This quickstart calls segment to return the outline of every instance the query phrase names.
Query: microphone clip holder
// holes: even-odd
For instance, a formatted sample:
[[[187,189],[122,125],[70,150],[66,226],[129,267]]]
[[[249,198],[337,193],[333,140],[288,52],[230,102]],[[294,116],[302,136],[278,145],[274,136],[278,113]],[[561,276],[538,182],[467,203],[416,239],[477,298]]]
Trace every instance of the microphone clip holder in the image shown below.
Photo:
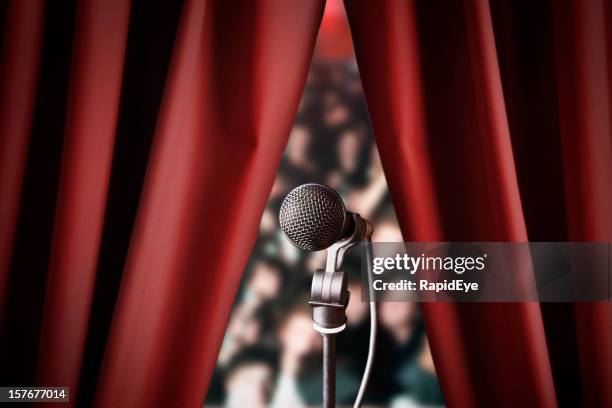
[[[317,270],[313,277],[311,289],[311,299],[308,304],[313,308],[313,320],[315,329],[322,334],[333,334],[341,332],[346,326],[346,315],[345,311],[351,295],[348,290],[348,278],[341,268],[346,251],[360,242],[367,236],[371,235],[371,225],[356,213],[348,213],[354,226],[351,234],[329,247],[327,251],[327,260],[325,270]]]
[[[322,334],[333,334],[338,333],[345,329],[346,325],[346,315],[345,311],[349,301],[350,295],[348,288],[348,279],[343,271],[329,272],[320,269],[315,272],[312,282],[311,300],[308,302],[313,311],[313,320],[315,329]]]

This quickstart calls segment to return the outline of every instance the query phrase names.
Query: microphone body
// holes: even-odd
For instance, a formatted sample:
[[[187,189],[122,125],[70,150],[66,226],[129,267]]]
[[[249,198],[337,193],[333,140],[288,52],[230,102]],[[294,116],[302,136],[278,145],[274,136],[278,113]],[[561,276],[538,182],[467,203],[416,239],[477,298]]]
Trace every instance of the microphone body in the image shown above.
[[[287,238],[298,248],[309,251],[316,251],[326,249],[352,235],[354,240],[360,241],[371,233],[371,225],[356,214],[348,212],[341,198],[336,191],[324,185],[313,183],[308,183],[297,187],[290,191],[282,202],[279,214],[279,220],[281,228]],[[358,234],[354,237],[356,229]]]

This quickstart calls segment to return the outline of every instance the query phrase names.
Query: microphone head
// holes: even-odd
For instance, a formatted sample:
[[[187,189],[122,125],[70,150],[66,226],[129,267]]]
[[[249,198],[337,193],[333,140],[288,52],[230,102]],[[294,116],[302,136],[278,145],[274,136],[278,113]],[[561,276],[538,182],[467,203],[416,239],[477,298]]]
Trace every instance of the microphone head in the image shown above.
[[[327,248],[339,240],[342,236],[348,221],[347,211],[341,198],[332,188],[319,184],[311,183],[298,186],[288,193],[281,206],[279,214],[280,225],[283,232],[292,243],[303,250],[315,251]]]

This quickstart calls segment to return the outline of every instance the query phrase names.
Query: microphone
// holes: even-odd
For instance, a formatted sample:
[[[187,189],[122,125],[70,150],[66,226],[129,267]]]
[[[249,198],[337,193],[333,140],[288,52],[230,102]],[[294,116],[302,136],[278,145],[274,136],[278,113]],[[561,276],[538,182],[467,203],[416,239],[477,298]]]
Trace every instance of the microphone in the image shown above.
[[[299,186],[290,191],[282,202],[279,214],[279,222],[284,235],[298,248],[309,251],[316,251],[329,248],[328,253],[328,259],[326,271],[333,272],[340,269],[345,251],[364,239],[369,239],[373,230],[370,222],[362,218],[357,214],[348,212],[339,194],[331,188],[321,184],[313,183],[307,183]]]
[[[346,235],[351,226],[351,219],[348,215],[344,204],[337,192],[330,188],[321,184],[309,183],[297,187],[288,193],[281,205],[279,216],[280,225],[283,232],[294,245],[303,250],[314,251],[325,249]]]
[[[313,309],[314,328],[323,336],[323,407],[328,408],[335,407],[335,335],[346,328],[346,317],[345,310],[349,301],[348,280],[341,268],[345,252],[351,247],[364,240],[369,243],[372,232],[372,224],[358,215],[347,211],[343,201],[336,191],[322,184],[308,183],[297,187],[290,191],[282,202],[279,214],[279,222],[284,235],[298,248],[309,251],[328,250],[325,270],[317,270],[313,276],[310,305]],[[354,406],[359,408],[370,375],[374,353],[376,334],[376,311],[374,302],[370,302],[371,328],[368,357],[364,374]],[[371,248],[366,245],[366,261],[371,264]],[[371,275],[369,270],[368,281]]]

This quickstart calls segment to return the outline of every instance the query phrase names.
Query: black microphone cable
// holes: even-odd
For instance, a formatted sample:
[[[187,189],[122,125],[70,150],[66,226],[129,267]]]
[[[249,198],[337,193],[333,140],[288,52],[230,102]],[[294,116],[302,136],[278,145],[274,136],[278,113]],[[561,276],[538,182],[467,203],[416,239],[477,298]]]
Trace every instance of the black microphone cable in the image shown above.
[[[366,268],[369,299],[370,323],[370,334],[367,360],[362,379],[358,393],[353,407],[358,408],[360,407],[368,384],[372,369],[375,353],[377,333],[377,309],[373,291],[372,276],[373,255],[372,250],[372,243],[370,237],[366,237],[364,241],[364,247],[366,258]]]

